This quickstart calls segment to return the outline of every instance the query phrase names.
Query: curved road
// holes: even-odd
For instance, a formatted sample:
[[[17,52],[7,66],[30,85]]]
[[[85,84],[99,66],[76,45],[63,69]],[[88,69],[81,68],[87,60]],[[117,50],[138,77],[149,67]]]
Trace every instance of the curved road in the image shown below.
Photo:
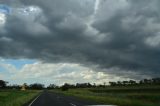
[[[45,91],[41,94],[39,95],[41,96],[39,96],[28,105],[26,106],[82,106],[91,105],[95,105],[98,103],[94,102],[96,103],[89,101],[80,99],[75,97],[65,96],[64,95],[51,92],[47,91]]]

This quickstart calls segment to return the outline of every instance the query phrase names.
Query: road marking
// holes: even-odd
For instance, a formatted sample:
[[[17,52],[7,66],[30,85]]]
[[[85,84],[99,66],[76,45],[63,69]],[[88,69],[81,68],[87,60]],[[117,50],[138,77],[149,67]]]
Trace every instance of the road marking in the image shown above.
[[[75,104],[71,103],[70,104],[70,105],[75,106],[77,106]]]
[[[28,106],[32,106],[33,103],[39,98],[41,94],[33,100]]]

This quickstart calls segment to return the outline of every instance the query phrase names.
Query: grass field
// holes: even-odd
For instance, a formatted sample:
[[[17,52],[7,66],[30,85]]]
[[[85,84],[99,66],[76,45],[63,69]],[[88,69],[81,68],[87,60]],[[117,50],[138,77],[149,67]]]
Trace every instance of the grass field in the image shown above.
[[[0,106],[21,106],[26,103],[28,102],[37,95],[38,95],[40,91],[26,91],[12,90],[0,90]]]
[[[115,87],[97,88],[79,89],[69,89],[68,91],[54,90],[54,92],[62,93],[66,95],[69,95],[79,97],[85,99],[96,101],[100,103],[101,104],[109,104],[121,106],[160,106],[160,86],[141,86],[137,87]]]

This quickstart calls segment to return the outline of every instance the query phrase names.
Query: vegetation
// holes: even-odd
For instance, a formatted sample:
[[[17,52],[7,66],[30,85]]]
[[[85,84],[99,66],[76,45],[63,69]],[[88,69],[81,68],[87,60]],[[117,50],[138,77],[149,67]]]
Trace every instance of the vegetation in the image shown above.
[[[43,86],[45,85],[43,84],[36,83],[28,85],[26,83],[22,84],[24,85],[26,89],[33,90],[42,90],[46,87]],[[14,85],[7,85],[9,86],[6,85],[1,87],[1,86],[0,84],[0,89],[15,89],[20,90],[22,87],[22,85],[12,84]],[[3,81],[3,80],[2,79],[2,81]]]
[[[96,88],[75,88],[69,89],[69,90],[64,92],[59,89],[52,90],[54,91],[52,92],[62,93],[66,95],[79,97],[83,99],[92,100],[100,103],[101,104],[111,104],[121,106],[160,106],[160,86],[156,86],[152,87],[148,86],[141,86],[137,87],[137,86],[135,87],[114,87]]]
[[[0,80],[0,106],[21,106],[28,102],[38,95],[40,92],[40,90],[44,89],[44,86],[45,85],[36,83],[28,85],[25,83],[24,82],[23,87],[24,87],[28,90],[22,89],[26,91],[21,91],[22,85],[15,85],[17,84],[11,85],[6,85],[9,83],[3,80]]]
[[[24,91],[16,90],[0,90],[0,106],[21,106],[28,102],[33,98],[38,95],[40,91],[37,91],[33,90],[35,91],[31,90]]]
[[[138,85],[160,85],[160,78],[154,78],[150,79],[145,79],[138,81],[140,82],[133,81],[135,80],[124,81],[110,82],[108,83],[112,86],[122,86],[135,85],[133,86]]]
[[[149,86],[153,87],[159,85],[160,85],[160,78],[155,78],[151,79],[145,79],[138,81],[131,80],[127,81],[121,81],[113,82],[109,82],[109,86],[108,84],[107,86],[105,81],[103,84],[96,85],[94,82],[94,84],[86,83],[81,83],[73,84],[65,83],[64,85],[60,86],[61,87],[54,85],[56,84],[51,84],[46,88],[49,89],[54,89],[61,88],[62,91],[66,91],[71,88],[99,88],[103,87],[101,88],[110,87],[133,87],[137,86],[135,87],[144,86]]]
[[[113,82],[109,82],[110,85],[106,85],[106,83],[102,84],[104,85],[99,85],[87,83],[78,83],[74,85],[75,84],[65,84],[60,87],[61,89],[54,89],[53,91],[58,93],[62,93],[66,95],[79,97],[83,99],[91,100],[99,102],[101,104],[111,104],[121,106],[160,106],[160,78],[154,78],[152,79],[146,79],[138,81],[131,80],[127,81],[121,81]],[[64,88],[67,88],[67,90],[64,90]],[[64,91],[66,92],[63,92]]]
[[[54,84],[50,84],[47,88],[47,89],[51,89],[60,88]]]
[[[8,82],[4,81],[5,80],[0,80],[0,88],[5,88]]]
[[[160,78],[154,78],[152,79],[145,79],[138,81],[131,80],[127,81],[125,81],[109,82],[110,85],[106,85],[105,81],[103,84],[99,85],[87,83],[83,83],[71,84],[65,83],[65,84],[61,86],[56,86],[55,84],[51,84],[46,88],[48,89],[58,93],[61,93],[66,95],[79,97],[83,99],[92,100],[100,103],[101,104],[111,104],[121,106],[160,106]],[[6,85],[9,83],[0,79],[0,106],[21,106],[25,103],[29,101],[39,93],[41,91],[35,91],[37,90],[41,90],[46,89],[43,84],[36,83],[28,85],[25,82],[24,86],[29,90],[25,91],[20,91],[21,87],[20,85]]]
[[[31,86],[27,86],[29,90],[30,89],[40,90],[44,89],[44,85],[42,84],[37,83],[33,84],[29,85]]]

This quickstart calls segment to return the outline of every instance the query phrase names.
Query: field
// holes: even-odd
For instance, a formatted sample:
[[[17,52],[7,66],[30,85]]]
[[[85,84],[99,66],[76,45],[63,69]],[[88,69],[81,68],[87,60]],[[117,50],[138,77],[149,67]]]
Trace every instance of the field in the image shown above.
[[[133,87],[115,87],[97,88],[89,88],[80,89],[78,88],[70,89],[67,91],[55,90],[52,92],[64,93],[62,94],[73,96],[79,97],[85,99],[96,101],[100,103],[101,104],[109,104],[121,106],[160,106],[160,86],[139,86],[135,87],[131,86]]]
[[[0,106],[21,106],[26,103],[28,102],[37,95],[38,95],[40,91],[26,91],[12,90],[0,90]]]

